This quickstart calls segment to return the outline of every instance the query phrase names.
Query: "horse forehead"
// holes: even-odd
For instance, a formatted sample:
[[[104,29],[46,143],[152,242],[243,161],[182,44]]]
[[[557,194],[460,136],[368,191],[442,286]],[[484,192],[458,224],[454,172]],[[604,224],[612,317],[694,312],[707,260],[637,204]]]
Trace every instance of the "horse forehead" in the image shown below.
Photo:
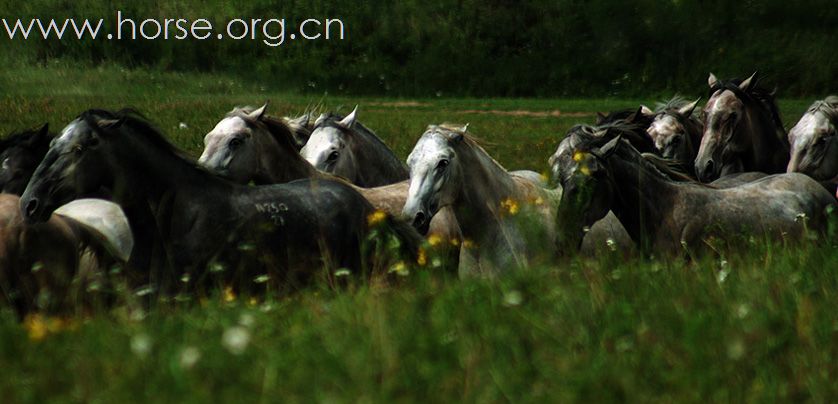
[[[712,115],[720,113],[724,111],[730,111],[740,109],[743,105],[741,100],[730,90],[724,90],[719,93],[714,94],[708,102],[707,107],[707,112]]]
[[[78,136],[78,134],[82,132],[81,129],[82,125],[81,121],[77,119],[68,124],[65,128],[63,128],[60,134],[56,139],[60,142],[65,142],[69,141]]]
[[[339,129],[329,126],[325,127],[321,127],[316,129],[312,132],[308,142],[314,147],[318,148],[328,147],[341,143],[342,135]]]
[[[247,130],[248,126],[244,119],[240,117],[236,116],[227,117],[218,122],[217,124],[210,133],[211,136],[220,136],[232,134]]]
[[[445,138],[439,134],[431,133],[425,135],[419,140],[408,158],[408,164],[413,165],[420,162],[427,161],[438,158],[442,156],[450,156],[453,152]]]
[[[652,123],[649,128],[649,134],[653,136],[667,136],[672,134],[679,129],[679,123],[673,116],[669,115],[663,115],[657,117]]]
[[[831,124],[826,116],[821,113],[806,113],[800,120],[790,131],[790,135],[795,138],[806,139],[811,139],[816,137],[827,131]]]

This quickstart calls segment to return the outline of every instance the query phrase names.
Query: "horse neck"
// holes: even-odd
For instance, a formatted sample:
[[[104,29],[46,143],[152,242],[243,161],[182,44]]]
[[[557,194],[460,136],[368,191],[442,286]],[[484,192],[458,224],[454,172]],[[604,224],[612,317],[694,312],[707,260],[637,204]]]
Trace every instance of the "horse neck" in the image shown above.
[[[694,162],[697,157],[699,148],[703,134],[703,124],[698,120],[691,117],[686,117],[684,124],[684,128],[686,133],[685,140],[687,143],[687,154],[682,164],[684,168],[694,175]]]
[[[672,202],[674,195],[677,191],[677,186],[666,179],[638,155],[627,156],[615,154],[608,158],[608,170],[613,191],[611,209],[619,219],[631,237],[645,250],[651,247],[652,239],[662,224],[666,223],[666,218],[672,208]]]
[[[320,177],[319,171],[300,155],[298,151],[286,145],[280,144],[278,140],[267,134],[260,140],[259,161],[259,172],[256,177],[255,182],[262,184],[284,183],[299,179]]]
[[[352,133],[347,135],[346,139],[353,154],[357,170],[362,171],[374,170],[386,175],[395,182],[407,179],[409,175],[405,166],[395,155],[391,149],[379,138],[374,134],[363,126],[359,125]]]
[[[464,235],[469,238],[476,238],[484,235],[490,237],[487,227],[497,226],[501,201],[515,196],[516,185],[509,173],[480,148],[465,139],[456,150],[457,159],[461,170],[463,183],[460,189],[458,200],[455,204],[455,211]]]
[[[113,192],[115,201],[122,205],[148,205],[154,212],[164,199],[174,196],[192,199],[206,199],[218,202],[224,200],[217,197],[221,195],[229,195],[231,185],[219,179],[169,150],[162,150],[149,142],[136,136],[124,136],[123,144],[113,149],[112,157],[114,187]]]
[[[789,160],[790,148],[786,136],[779,136],[778,131],[783,129],[777,127],[770,111],[761,101],[755,101],[746,104],[748,111],[745,115],[749,118],[743,122],[747,125],[739,129],[750,136],[751,154],[748,158],[750,164],[745,165],[751,169],[768,172],[784,172]]]

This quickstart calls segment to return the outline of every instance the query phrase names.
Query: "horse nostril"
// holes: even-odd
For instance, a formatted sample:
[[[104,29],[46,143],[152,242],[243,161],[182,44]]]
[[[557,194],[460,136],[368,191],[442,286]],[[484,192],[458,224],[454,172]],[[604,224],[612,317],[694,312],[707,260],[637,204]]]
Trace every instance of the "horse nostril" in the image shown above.
[[[25,210],[27,216],[32,218],[37,210],[39,203],[37,199],[31,199],[26,203]]]
[[[425,215],[424,213],[420,211],[421,212],[417,212],[415,216],[413,221],[413,225],[415,228],[419,228],[424,225],[425,221]]]
[[[715,173],[714,164],[713,160],[708,160],[705,167],[703,174],[704,180],[708,180],[708,182]]]

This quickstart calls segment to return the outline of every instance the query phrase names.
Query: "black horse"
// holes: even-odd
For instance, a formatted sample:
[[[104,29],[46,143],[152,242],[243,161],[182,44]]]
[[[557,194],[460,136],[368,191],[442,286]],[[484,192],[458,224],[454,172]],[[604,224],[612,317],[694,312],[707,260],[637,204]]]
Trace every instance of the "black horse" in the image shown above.
[[[37,129],[27,130],[12,134],[0,141],[0,192],[10,194],[20,195],[24,190],[36,168],[47,152],[50,143],[54,136],[48,129],[48,123]]]
[[[166,265],[151,274],[152,285],[170,291],[174,285],[205,286],[211,281],[221,282],[246,290],[261,289],[265,284],[272,289],[299,286],[319,269],[345,268],[357,274],[375,265],[372,249],[384,244],[397,246],[397,256],[415,259],[421,239],[409,225],[379,214],[359,193],[343,182],[330,180],[300,180],[286,184],[254,187],[234,184],[199,167],[168,142],[148,121],[132,111],[89,110],[68,125],[54,142],[21,198],[21,208],[27,221],[44,221],[55,208],[76,197],[106,189],[117,203],[123,206],[132,224],[149,220],[136,214],[150,214],[151,236],[156,236],[165,253]],[[377,243],[386,236],[386,243]]]

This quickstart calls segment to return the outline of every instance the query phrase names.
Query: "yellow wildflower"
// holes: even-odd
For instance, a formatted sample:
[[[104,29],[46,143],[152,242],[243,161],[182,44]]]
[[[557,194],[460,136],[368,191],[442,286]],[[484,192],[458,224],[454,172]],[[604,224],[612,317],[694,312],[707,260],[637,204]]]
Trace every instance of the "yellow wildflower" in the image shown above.
[[[392,266],[388,272],[395,273],[401,276],[405,276],[409,275],[409,269],[408,271],[406,264],[402,261],[400,261],[396,263],[396,264]]]
[[[580,151],[576,151],[573,155],[573,161],[578,163],[579,162],[580,162],[586,157],[587,153]]]
[[[519,210],[519,207],[518,202],[510,198],[507,198],[501,202],[501,207],[510,214],[513,215],[517,214]]]
[[[34,314],[26,316],[23,324],[25,328],[30,339],[34,341],[39,341],[45,338],[48,332],[47,325],[43,318],[40,314]]]
[[[233,287],[227,286],[224,289],[223,298],[224,302],[229,303],[235,301],[237,297],[235,293],[232,288]]]
[[[435,246],[439,245],[442,241],[442,239],[439,235],[435,234],[431,234],[433,235],[428,236],[427,241],[431,246]]]
[[[368,216],[367,220],[369,225],[372,226],[376,225],[383,221],[387,218],[387,213],[382,210],[376,210]]]
[[[54,334],[67,329],[72,329],[74,326],[73,322],[54,317],[45,317],[40,314],[30,314],[24,319],[23,326],[26,330],[29,338],[34,341],[38,341],[42,340],[50,334]]]
[[[425,249],[420,247],[418,251],[417,263],[421,266],[425,266],[427,263],[427,257]]]

